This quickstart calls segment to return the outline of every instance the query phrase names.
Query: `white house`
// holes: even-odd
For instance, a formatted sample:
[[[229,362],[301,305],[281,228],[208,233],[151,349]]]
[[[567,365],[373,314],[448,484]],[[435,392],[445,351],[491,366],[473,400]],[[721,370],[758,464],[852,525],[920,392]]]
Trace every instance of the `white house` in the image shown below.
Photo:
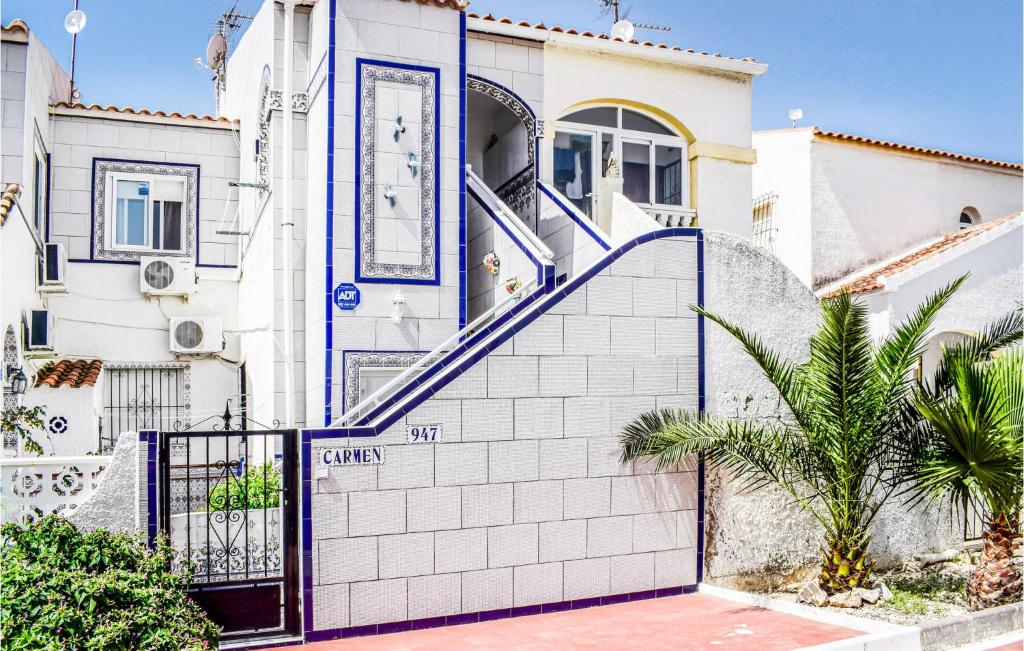
[[[1022,210],[1022,165],[806,127],[754,132],[753,141],[757,156],[753,177],[753,192],[766,205],[756,227],[759,241],[771,242],[772,251],[810,287],[816,290],[869,264],[876,263],[909,248],[964,227],[993,220]]]
[[[205,600],[224,582],[271,623],[257,626],[220,609],[230,634],[265,633],[319,639],[448,624],[681,593],[696,588],[707,566],[725,575],[766,564],[765,556],[802,543],[787,531],[758,533],[772,544],[737,557],[726,535],[705,551],[705,487],[722,485],[693,460],[665,472],[619,460],[618,433],[637,414],[662,406],[759,416],[776,414],[778,402],[737,345],[689,310],[700,303],[767,334],[797,356],[816,320],[811,267],[793,273],[750,241],[754,162],[750,117],[753,80],[767,69],[759,62],[639,41],[621,24],[611,36],[472,13],[459,0],[266,0],[239,38],[211,43],[218,116],[199,116],[152,109],[69,104],[68,81],[27,25],[18,20],[3,29],[3,184],[12,187],[1,230],[6,401],[46,405],[49,418],[75,409],[75,432],[102,452],[141,431],[142,451],[117,452],[109,462],[141,477],[132,498],[109,491],[97,525],[124,515],[153,536],[161,525],[206,572],[192,588]],[[253,469],[281,474],[282,494],[271,519],[256,524],[263,581],[230,583],[250,576],[249,515],[243,515],[245,548],[211,545],[237,522],[212,525],[212,487],[245,480]],[[210,432],[227,402],[253,433]],[[20,397],[11,381],[19,369],[38,383]],[[206,520],[203,536],[174,524]],[[977,202],[983,217],[1002,208]]]

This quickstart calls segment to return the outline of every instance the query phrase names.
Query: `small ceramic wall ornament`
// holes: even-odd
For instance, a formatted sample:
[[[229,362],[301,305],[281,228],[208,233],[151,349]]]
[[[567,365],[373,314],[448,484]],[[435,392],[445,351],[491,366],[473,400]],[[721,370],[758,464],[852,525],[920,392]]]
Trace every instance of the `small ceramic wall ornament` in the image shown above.
[[[513,294],[522,287],[522,283],[517,278],[511,280],[506,283],[505,287],[507,291],[510,295]]]
[[[500,259],[494,251],[486,253],[483,259],[483,264],[486,270],[493,275],[499,274],[501,264]]]

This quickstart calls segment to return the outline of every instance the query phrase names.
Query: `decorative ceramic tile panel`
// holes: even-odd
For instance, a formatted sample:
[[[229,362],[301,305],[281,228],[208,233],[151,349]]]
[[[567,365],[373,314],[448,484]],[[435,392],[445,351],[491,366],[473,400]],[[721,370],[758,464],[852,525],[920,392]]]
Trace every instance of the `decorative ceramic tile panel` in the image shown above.
[[[431,284],[440,283],[438,158],[439,100],[439,69],[358,59],[357,154],[357,242],[356,273],[359,281]]]
[[[425,353],[421,351],[409,352],[359,352],[345,351],[344,356],[344,412],[348,411],[359,403],[360,372],[361,368],[405,368],[410,366],[420,359]]]
[[[182,252],[160,251],[160,256],[194,257],[196,251],[199,187],[199,165],[106,159],[94,158],[93,166],[93,260],[136,261],[142,256],[154,255],[154,251],[116,249],[107,247],[107,176],[111,173],[124,173],[162,176],[185,177],[185,193],[182,232],[184,243]]]

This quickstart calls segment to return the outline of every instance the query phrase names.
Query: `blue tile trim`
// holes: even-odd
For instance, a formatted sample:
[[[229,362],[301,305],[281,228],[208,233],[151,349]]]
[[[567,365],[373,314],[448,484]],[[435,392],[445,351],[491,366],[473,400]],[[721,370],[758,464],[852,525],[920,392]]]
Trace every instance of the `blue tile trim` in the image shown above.
[[[466,184],[466,123],[467,117],[466,76],[466,54],[467,50],[466,21],[466,13],[460,11],[459,88],[460,114],[459,119],[459,165],[460,169],[459,192],[459,240],[458,244],[459,262],[459,330],[463,329],[467,323],[468,295],[467,245]]]
[[[300,464],[301,502],[300,507],[301,555],[303,621],[302,630],[308,632],[312,630],[313,624],[312,527],[311,504],[312,486],[311,481],[311,439],[309,431],[302,431],[300,435]]]
[[[612,243],[596,228],[594,224],[586,220],[581,220],[573,210],[567,206],[546,187],[539,179],[536,186],[571,219],[579,226],[600,246],[606,251],[612,249]]]
[[[325,239],[325,368],[324,399],[324,426],[330,425],[332,418],[331,414],[333,327],[333,245],[334,223],[333,205],[334,201],[334,138],[335,120],[334,116],[335,102],[335,68],[336,22],[337,0],[330,0],[329,5],[329,33],[327,59],[327,101],[326,176]]]
[[[146,443],[146,475],[147,515],[146,526],[147,540],[150,547],[154,545],[157,534],[157,517],[159,508],[157,490],[158,475],[157,468],[157,458],[158,432],[153,430],[144,430],[139,432],[140,442]]]
[[[233,264],[209,264],[200,262],[201,218],[201,168],[200,164],[179,163],[164,161],[152,161],[103,157],[94,157],[91,171],[90,194],[90,251],[89,258],[69,258],[68,263],[124,264],[137,266],[141,263],[136,260],[99,260],[95,258],[95,196],[96,162],[117,162],[188,167],[196,169],[195,237],[195,267],[200,268],[238,268]],[[49,241],[49,187],[48,183],[47,190],[47,200],[46,219],[47,241]]]
[[[377,436],[398,419],[432,396],[477,362],[585,284],[625,253],[642,244],[658,239],[673,237],[695,237],[701,242],[701,228],[679,227],[660,229],[643,234],[614,249],[578,276],[574,277],[548,295],[538,292],[529,295],[489,325],[464,340],[411,382],[360,421],[364,423],[370,422],[418,391],[424,390],[404,405],[403,409],[371,426],[358,424],[350,427],[314,429],[304,430],[310,432],[313,439]],[[485,347],[474,351],[467,359],[464,354],[476,347],[483,339],[501,329],[504,325],[520,315],[521,319],[511,328],[504,330],[498,338]],[[703,277],[698,269],[699,281]],[[430,380],[439,375],[436,381]]]
[[[52,166],[51,162],[52,158],[50,152],[45,152],[46,164],[46,186],[44,216],[44,229],[43,238],[46,243],[50,243],[50,224],[51,202],[52,176]]]
[[[441,94],[441,68],[356,57],[355,154],[355,282],[391,284],[441,285],[441,213],[440,198],[443,191],[440,150],[441,114],[440,98]],[[362,113],[362,78],[364,65],[370,65],[427,72],[434,76],[434,198],[433,214],[434,230],[434,278],[412,279],[400,276],[363,276],[361,270],[361,167],[362,137],[361,133]]]
[[[538,286],[543,288],[545,292],[550,292],[554,287],[555,264],[544,264],[526,243],[521,240],[519,236],[510,229],[499,216],[492,211],[485,201],[471,188],[467,186],[467,190],[473,198],[488,214],[492,219],[533,263],[537,268],[537,280]]]
[[[705,492],[705,455],[701,452],[698,457],[697,492],[697,583],[703,582],[704,564]],[[698,339],[698,413],[703,414],[706,409],[705,320],[701,314],[697,316]],[[697,236],[697,307],[704,307],[704,234],[701,230]]]
[[[689,585],[662,589],[620,594],[576,600],[476,612],[414,620],[311,631],[305,633],[305,642],[311,642],[360,637],[412,630],[462,625],[510,618],[612,605],[621,603],[691,594],[697,592],[697,585]]]

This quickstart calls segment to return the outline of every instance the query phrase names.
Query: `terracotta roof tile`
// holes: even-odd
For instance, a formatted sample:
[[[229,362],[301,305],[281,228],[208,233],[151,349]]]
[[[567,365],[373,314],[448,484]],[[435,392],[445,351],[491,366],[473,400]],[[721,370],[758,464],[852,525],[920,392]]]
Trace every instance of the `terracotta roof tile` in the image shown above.
[[[35,387],[47,386],[54,388],[64,386],[75,388],[94,386],[99,377],[102,366],[102,361],[98,360],[76,359],[78,360],[57,360],[48,362],[36,372]]]
[[[904,271],[923,261],[946,251],[998,226],[1019,218],[1022,213],[1018,213],[986,222],[945,235],[922,247],[918,247],[880,267],[875,268],[868,273],[862,274],[843,284],[840,288],[825,294],[824,298],[832,298],[845,291],[851,294],[859,294],[884,288],[883,279]]]
[[[626,43],[620,36],[612,37],[603,33],[596,34],[590,31],[580,31],[573,28],[565,28],[557,25],[548,27],[542,23],[531,24],[526,21],[515,21],[507,17],[498,18],[491,14],[481,15],[475,12],[467,12],[467,17],[504,24],[512,24],[523,27],[531,27],[535,29]],[[697,52],[692,49],[684,49],[679,46],[672,46],[662,43],[656,43],[649,41],[640,41],[633,39],[627,43],[635,45],[683,52],[718,58],[756,63],[756,59],[750,57],[739,59],[733,57],[725,56],[720,53],[710,54],[706,52]]]
[[[814,127],[814,135],[824,138],[881,147],[961,161],[989,165],[1007,169],[1024,170],[1024,166],[1020,164],[949,152],[941,150],[922,147],[831,131],[827,131]]]
[[[10,183],[4,190],[0,198],[0,226],[4,225],[11,210],[18,198],[21,192],[19,184],[14,183]]]
[[[410,1],[423,5],[432,5],[438,7],[445,8],[445,7],[461,11],[465,9],[469,4],[468,0],[405,0]]]
[[[154,111],[146,108],[137,109],[130,107],[118,107],[114,105],[103,106],[99,104],[86,105],[81,103],[70,104],[65,102],[61,102],[56,105],[63,108],[90,110],[121,113],[135,115],[176,118],[190,120],[198,120],[231,125],[234,121],[224,117],[216,117],[208,115],[199,115],[192,113],[183,114],[179,112],[167,112],[159,109]]]

